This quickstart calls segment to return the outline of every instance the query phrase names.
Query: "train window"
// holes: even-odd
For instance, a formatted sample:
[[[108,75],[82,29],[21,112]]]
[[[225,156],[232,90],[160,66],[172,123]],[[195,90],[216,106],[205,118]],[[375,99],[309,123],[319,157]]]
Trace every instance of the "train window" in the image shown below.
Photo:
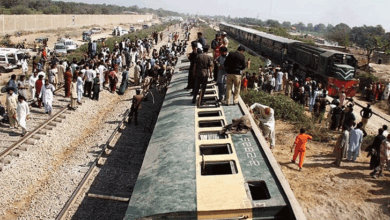
[[[236,165],[234,161],[225,161],[221,162],[202,162],[201,165],[201,174],[202,176],[213,175],[223,175],[236,174],[237,172],[237,170]]]
[[[225,134],[221,134],[217,131],[210,131],[208,132],[200,132],[199,135],[199,139],[202,140],[212,140],[223,139],[227,139],[228,137],[229,136]]]
[[[224,121],[222,120],[211,120],[209,121],[199,121],[199,127],[202,128],[220,127],[223,127],[224,125]]]
[[[223,144],[219,145],[208,145],[200,146],[200,154],[203,155],[219,155],[228,154],[232,154],[232,150],[230,144]]]
[[[198,117],[218,117],[222,115],[222,112],[220,111],[205,111],[203,112],[198,112]]]
[[[265,182],[263,181],[258,181],[256,182],[248,182],[248,185],[252,200],[266,200],[271,198],[270,194]]]

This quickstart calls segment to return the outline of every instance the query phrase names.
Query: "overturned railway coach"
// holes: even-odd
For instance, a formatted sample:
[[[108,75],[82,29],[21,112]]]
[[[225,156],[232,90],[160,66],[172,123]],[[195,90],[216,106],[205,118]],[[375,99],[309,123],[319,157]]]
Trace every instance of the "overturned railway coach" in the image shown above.
[[[308,77],[312,78],[326,86],[330,96],[338,95],[343,89],[348,97],[355,96],[358,88],[358,80],[355,79],[355,75],[357,66],[357,60],[353,55],[337,51],[317,47],[306,44],[302,42],[277,36],[252,29],[220,22],[220,30],[224,30],[232,37],[250,48],[254,51],[273,60],[274,62],[279,63],[287,62],[292,64],[291,74],[301,79]]]

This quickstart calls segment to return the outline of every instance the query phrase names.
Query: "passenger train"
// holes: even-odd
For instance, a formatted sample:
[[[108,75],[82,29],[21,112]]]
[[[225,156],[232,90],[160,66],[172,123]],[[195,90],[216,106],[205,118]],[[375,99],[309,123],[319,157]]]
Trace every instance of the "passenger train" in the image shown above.
[[[242,43],[257,53],[269,58],[277,63],[282,63],[287,62],[292,65],[291,74],[301,79],[309,77],[325,85],[328,91],[329,95],[334,96],[338,95],[343,89],[348,97],[354,97],[358,88],[358,81],[355,77],[357,66],[357,60],[353,55],[337,51],[312,46],[299,41],[281,37],[252,29],[226,23],[220,23],[220,30],[227,32],[229,36]]]

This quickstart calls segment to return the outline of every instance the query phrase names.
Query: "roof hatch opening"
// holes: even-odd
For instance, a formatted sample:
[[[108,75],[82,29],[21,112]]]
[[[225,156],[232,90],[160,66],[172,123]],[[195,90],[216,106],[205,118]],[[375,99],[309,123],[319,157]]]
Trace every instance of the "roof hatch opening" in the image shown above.
[[[223,175],[236,174],[237,172],[236,166],[234,161],[224,161],[222,162],[202,162],[201,165],[201,174],[202,176],[217,175]]]

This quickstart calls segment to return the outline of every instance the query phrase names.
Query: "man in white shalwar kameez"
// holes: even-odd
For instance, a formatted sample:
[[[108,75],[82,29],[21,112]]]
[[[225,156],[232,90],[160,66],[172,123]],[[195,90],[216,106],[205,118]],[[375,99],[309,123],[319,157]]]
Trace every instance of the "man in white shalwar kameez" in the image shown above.
[[[34,100],[35,98],[36,89],[35,86],[36,82],[38,79],[37,73],[35,71],[31,76],[28,83],[29,83],[29,89],[31,97],[31,100]]]
[[[348,152],[348,160],[351,161],[356,161],[356,160],[359,155],[360,149],[363,139],[363,131],[361,130],[362,124],[363,123],[359,123],[356,127],[356,128],[350,131],[349,147]]]
[[[252,113],[256,109],[260,112],[258,116],[260,117],[256,118],[258,117],[255,118],[260,121],[259,127],[260,127],[266,139],[269,140],[271,149],[274,148],[275,144],[275,127],[274,110],[268,106],[262,105],[258,103],[254,103],[250,108],[250,112]]]
[[[107,70],[107,68],[102,64],[104,63],[101,63],[98,68],[100,82],[100,91],[103,91],[103,87],[105,79],[105,74],[104,74]]]
[[[390,83],[388,83],[385,87],[383,95],[383,99],[385,100],[388,100],[389,99],[390,91]]]
[[[79,76],[77,78],[77,100],[78,104],[81,104],[81,99],[83,95],[84,90],[83,89],[84,82],[81,76],[81,74],[79,74]]]
[[[19,102],[17,108],[17,120],[22,129],[22,135],[21,133],[22,138],[27,132],[26,124],[26,120],[28,119],[30,112],[29,107],[26,101],[25,102],[25,97],[21,96],[19,96],[18,99]]]
[[[54,86],[52,84],[51,85],[47,79],[45,81],[45,85],[43,86],[42,87],[39,97],[40,98],[42,98],[42,102],[44,103],[45,109],[45,113],[48,113],[50,116],[52,113],[52,107],[53,97],[53,93],[55,90]]]
[[[26,75],[29,68],[28,69],[28,64],[26,60],[24,59],[21,60],[22,74],[25,75]]]

